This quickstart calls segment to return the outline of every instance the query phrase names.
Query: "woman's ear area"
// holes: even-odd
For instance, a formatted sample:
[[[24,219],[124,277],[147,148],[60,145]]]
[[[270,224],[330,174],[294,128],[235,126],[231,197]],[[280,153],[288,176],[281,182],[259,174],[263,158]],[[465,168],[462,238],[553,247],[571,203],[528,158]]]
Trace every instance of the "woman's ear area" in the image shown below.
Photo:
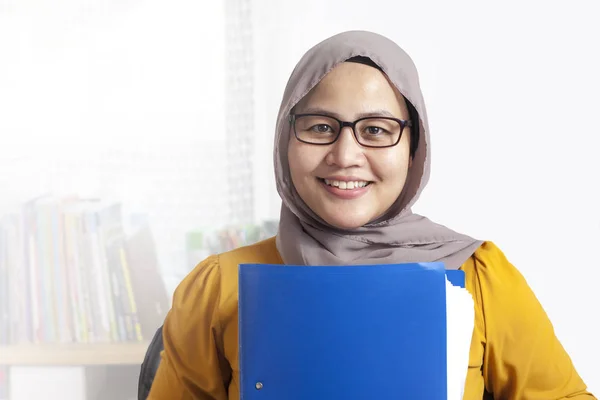
[[[387,76],[385,76],[396,94],[396,96],[402,110],[402,118],[412,121],[412,126],[408,127],[403,134],[408,134],[409,150],[408,168],[412,168],[413,161],[418,143],[418,136],[419,118],[417,113],[413,106],[395,86]]]

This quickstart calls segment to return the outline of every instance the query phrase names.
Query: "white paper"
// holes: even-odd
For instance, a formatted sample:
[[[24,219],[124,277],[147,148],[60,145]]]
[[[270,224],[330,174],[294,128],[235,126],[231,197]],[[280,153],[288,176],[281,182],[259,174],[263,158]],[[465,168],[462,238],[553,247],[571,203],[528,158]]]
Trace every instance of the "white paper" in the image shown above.
[[[471,295],[466,289],[453,285],[446,279],[446,301],[447,323],[447,400],[462,400],[463,396],[468,368],[470,349],[474,326],[474,321],[475,315],[473,299]]]

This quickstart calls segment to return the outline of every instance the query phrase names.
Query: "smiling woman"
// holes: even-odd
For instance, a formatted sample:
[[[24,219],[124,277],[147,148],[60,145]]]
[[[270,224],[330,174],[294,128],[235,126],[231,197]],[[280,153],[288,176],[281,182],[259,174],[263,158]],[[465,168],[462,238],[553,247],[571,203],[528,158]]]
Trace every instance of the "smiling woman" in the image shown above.
[[[381,71],[361,63],[350,62],[341,64],[324,77],[322,81],[294,107],[294,131],[298,140],[289,140],[288,157],[293,185],[308,207],[329,224],[340,229],[355,229],[367,224],[385,213],[398,198],[404,186],[410,164],[410,118],[404,98],[390,83]],[[332,116],[357,122],[345,123]]]
[[[428,182],[430,168],[429,127],[416,69],[410,57],[391,40],[374,33],[351,31],[334,36],[316,45],[304,55],[294,70],[285,91],[277,122],[274,153],[277,189],[282,199],[281,218],[277,236],[260,243],[210,257],[199,264],[178,287],[163,329],[164,352],[150,395],[150,399],[239,399],[238,308],[238,264],[347,265],[442,261],[447,269],[460,269],[465,272],[466,287],[473,296],[475,307],[475,328],[472,335],[464,399],[593,399],[554,332],[552,324],[524,278],[493,243],[471,238],[413,213],[411,208]]]

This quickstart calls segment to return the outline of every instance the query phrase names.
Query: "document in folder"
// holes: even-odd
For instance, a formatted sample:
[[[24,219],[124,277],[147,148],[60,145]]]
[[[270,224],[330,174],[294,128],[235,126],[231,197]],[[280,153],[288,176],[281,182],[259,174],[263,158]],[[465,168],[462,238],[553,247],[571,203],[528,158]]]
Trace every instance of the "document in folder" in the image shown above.
[[[414,264],[381,265],[340,267],[336,266],[293,266],[244,264],[239,266],[239,323],[240,393],[242,400],[370,399],[385,398],[442,400],[448,398],[446,292],[455,287],[447,281],[442,262]],[[454,284],[465,285],[458,271],[450,280]],[[454,386],[454,392],[462,393],[462,387]]]

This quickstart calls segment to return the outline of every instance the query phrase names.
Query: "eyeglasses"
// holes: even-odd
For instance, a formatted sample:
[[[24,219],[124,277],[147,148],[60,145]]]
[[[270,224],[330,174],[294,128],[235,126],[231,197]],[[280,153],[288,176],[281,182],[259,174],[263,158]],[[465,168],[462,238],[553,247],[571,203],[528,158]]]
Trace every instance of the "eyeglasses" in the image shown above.
[[[336,118],[330,116],[318,114],[290,114],[289,120],[293,127],[295,136],[300,141],[308,144],[321,145],[328,145],[333,143],[339,138],[342,128],[347,127],[351,128],[356,139],[359,144],[366,147],[377,148],[381,148],[392,147],[398,144],[401,138],[404,128],[412,126],[412,121],[408,120],[402,120],[390,117],[368,117],[359,119],[353,122],[342,121]]]

